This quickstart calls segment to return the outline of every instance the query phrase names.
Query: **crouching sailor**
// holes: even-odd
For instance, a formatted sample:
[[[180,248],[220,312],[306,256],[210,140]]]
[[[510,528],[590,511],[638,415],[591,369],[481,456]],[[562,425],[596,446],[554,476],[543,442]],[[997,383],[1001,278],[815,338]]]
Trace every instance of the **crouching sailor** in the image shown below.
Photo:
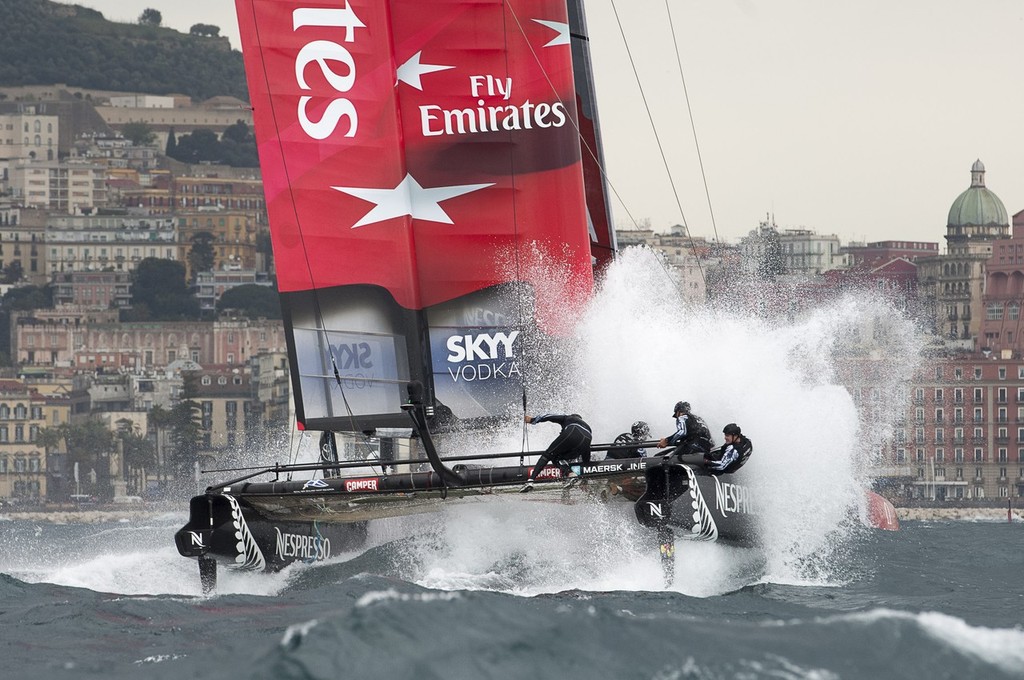
[[[741,429],[736,423],[730,423],[723,428],[724,439],[725,443],[721,446],[704,455],[704,468],[716,475],[734,472],[744,465],[752,452],[752,442],[742,434]]]
[[[550,444],[534,466],[532,473],[520,491],[527,492],[532,491],[534,482],[549,462],[556,463],[562,471],[563,475],[571,479],[574,475],[568,465],[568,461],[578,458],[585,464],[590,464],[590,447],[592,439],[591,427],[577,414],[563,415],[547,413],[537,416],[524,416],[525,423],[532,424],[544,422],[553,422],[559,424],[562,428],[558,436]]]

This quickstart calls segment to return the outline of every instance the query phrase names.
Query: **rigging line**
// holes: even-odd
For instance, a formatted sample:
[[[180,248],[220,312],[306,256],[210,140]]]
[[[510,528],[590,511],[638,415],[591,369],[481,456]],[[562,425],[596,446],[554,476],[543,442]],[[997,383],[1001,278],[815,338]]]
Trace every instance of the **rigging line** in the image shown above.
[[[333,353],[330,349],[328,333],[320,304],[318,287],[315,280],[303,231],[301,227],[284,146],[279,134],[280,126],[277,117],[277,112],[271,100],[270,112],[274,122],[274,128],[278,133],[277,140],[288,189],[289,195],[303,256],[310,279],[313,295],[314,313],[323,331],[335,376],[351,426],[356,432],[355,416],[348,402]],[[263,45],[260,33],[260,23],[258,19],[254,0],[250,0],[250,6],[258,45]],[[269,75],[265,60],[261,58],[260,62],[268,95],[271,91]]]
[[[611,180],[602,161],[590,146],[579,127],[575,116],[568,116],[569,120],[575,130],[582,149],[586,150],[599,170],[605,185],[609,187],[635,228],[639,231],[639,224],[630,211],[625,201]],[[526,37],[525,31],[510,1],[509,6],[520,32],[523,36],[534,60],[540,69],[556,101],[569,110],[559,93],[553,84],[531,43]],[[658,257],[657,261],[672,286],[676,289],[680,296],[684,297],[684,292],[679,283],[673,275],[664,257]],[[698,266],[703,280],[705,278],[698,259]],[[583,36],[572,34],[578,39],[583,39]],[[622,39],[625,43],[625,35]],[[572,110],[576,110],[575,105]]]
[[[649,103],[636,67],[635,61],[626,38],[621,20],[614,0],[609,1],[618,26],[641,97],[653,132],[672,191],[676,203],[680,213],[686,235],[690,242],[700,275],[706,287],[706,279],[700,259],[696,253],[696,247],[686,219],[677,188],[657,129]]]
[[[576,132],[582,148],[586,150],[600,172],[605,184],[609,187],[635,228],[639,230],[639,223],[632,214],[627,204],[608,175],[604,165],[596,153],[587,142],[580,129],[575,116],[569,116],[569,121]],[[556,100],[569,110],[551,81],[546,70],[541,63],[531,43],[527,40],[527,44],[534,59],[540,69]],[[525,31],[510,1],[508,5],[521,34],[526,37]],[[573,37],[581,38],[582,37],[573,33]]]
[[[520,238],[517,207],[517,198],[515,164],[515,142],[513,130],[508,129],[510,180],[512,184],[512,202],[514,235],[513,252],[517,279],[514,288],[516,297],[518,329],[523,340],[523,354],[528,356],[531,333],[525,332],[523,299],[525,291],[522,272],[522,263],[520,251]],[[509,27],[506,14],[503,10],[502,16],[504,47],[505,72],[507,78],[509,73],[509,52],[508,45]],[[511,0],[507,0],[504,4],[512,14],[525,41],[525,35],[520,24]],[[523,415],[526,415],[527,396],[526,379],[521,375]],[[522,450],[524,452],[527,441],[526,424],[524,419]],[[535,288],[534,293],[534,309],[536,304],[537,293]],[[532,46],[527,39],[526,44],[532,50]]]
[[[699,165],[701,173],[716,243],[720,243],[706,174],[703,162],[690,100],[687,87],[676,34],[669,4],[669,0],[665,0],[665,7],[668,20],[683,92],[686,104]]]

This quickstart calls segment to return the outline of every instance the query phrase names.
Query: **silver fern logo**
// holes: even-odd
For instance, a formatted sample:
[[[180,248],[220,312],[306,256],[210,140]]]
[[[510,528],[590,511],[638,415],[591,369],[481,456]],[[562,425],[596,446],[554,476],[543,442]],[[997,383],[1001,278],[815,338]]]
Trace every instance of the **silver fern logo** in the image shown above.
[[[688,466],[682,465],[689,478],[689,486],[692,500],[691,505],[693,512],[693,525],[690,530],[692,535],[687,538],[695,540],[715,541],[718,537],[718,530],[710,509],[703,496],[694,473]]]
[[[232,508],[232,521],[235,532],[237,554],[235,561],[241,568],[253,570],[264,570],[266,566],[265,559],[249,529],[236,499],[227,495],[223,495]]]

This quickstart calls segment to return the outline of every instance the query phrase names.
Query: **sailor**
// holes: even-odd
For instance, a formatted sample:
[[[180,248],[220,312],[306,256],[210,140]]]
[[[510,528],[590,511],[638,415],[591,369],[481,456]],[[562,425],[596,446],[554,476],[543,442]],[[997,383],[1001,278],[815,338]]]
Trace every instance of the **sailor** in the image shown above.
[[[673,416],[676,420],[676,432],[669,436],[661,439],[658,444],[659,448],[670,446],[676,447],[668,455],[678,456],[693,454],[698,454],[702,455],[710,452],[714,445],[709,429],[703,419],[691,412],[690,404],[684,401],[680,401],[675,404]]]
[[[637,458],[646,456],[646,449],[636,445],[648,440],[650,433],[649,425],[644,421],[637,421],[633,423],[630,432],[621,434],[617,436],[613,443],[623,448],[613,448],[608,451],[607,458],[612,459]]]
[[[723,428],[725,443],[720,447],[704,455],[704,467],[713,474],[733,473],[744,465],[752,452],[752,442],[742,434],[741,429],[736,423],[730,423]]]
[[[534,466],[532,474],[520,491],[529,493],[533,488],[533,484],[548,462],[556,463],[562,471],[563,476],[571,479],[576,476],[567,465],[568,461],[578,458],[585,464],[590,463],[590,447],[592,439],[591,427],[577,414],[568,415],[546,413],[536,416],[524,416],[525,423],[532,424],[544,422],[553,422],[559,424],[562,428],[559,434],[550,444]]]

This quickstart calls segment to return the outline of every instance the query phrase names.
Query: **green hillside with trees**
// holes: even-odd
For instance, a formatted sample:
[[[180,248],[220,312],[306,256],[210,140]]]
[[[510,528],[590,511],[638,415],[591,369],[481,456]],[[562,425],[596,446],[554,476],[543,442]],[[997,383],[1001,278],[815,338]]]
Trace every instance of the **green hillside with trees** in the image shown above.
[[[248,101],[241,52],[231,49],[227,39],[219,36],[219,26],[195,24],[187,35],[161,26],[161,13],[140,3],[140,16],[134,24],[107,21],[100,12],[79,6],[58,4],[49,0],[0,0],[0,86],[63,83],[77,87],[158,94],[181,93],[200,101],[216,95],[229,95]]]

